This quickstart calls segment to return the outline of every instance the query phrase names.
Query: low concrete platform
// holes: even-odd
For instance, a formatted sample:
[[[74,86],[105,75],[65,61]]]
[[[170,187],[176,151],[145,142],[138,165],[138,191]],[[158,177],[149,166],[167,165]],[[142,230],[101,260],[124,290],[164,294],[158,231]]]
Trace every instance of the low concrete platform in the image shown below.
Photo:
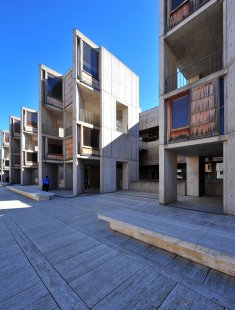
[[[229,232],[214,224],[202,221],[198,222],[175,216],[173,217],[166,217],[166,214],[150,214],[128,210],[113,210],[98,215],[98,218],[109,223],[111,229],[132,237],[191,260],[214,269],[235,277],[235,230]]]
[[[26,197],[39,201],[52,199],[55,195],[54,193],[49,192],[45,192],[41,190],[36,186],[32,185],[28,185],[24,186],[20,185],[14,185],[10,186],[7,186],[7,188],[11,191],[15,192]]]

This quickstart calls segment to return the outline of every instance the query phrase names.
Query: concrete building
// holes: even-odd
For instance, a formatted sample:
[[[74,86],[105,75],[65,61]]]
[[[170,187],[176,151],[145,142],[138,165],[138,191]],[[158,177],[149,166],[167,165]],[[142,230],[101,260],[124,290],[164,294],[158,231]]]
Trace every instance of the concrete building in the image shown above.
[[[151,109],[141,112],[139,118],[139,151],[140,149],[139,158],[139,176],[140,180],[159,180],[159,115],[158,110],[160,108],[156,107]]]
[[[1,182],[7,182],[7,181],[9,178],[9,131],[2,130],[1,133],[1,163],[0,161],[1,169]]]
[[[37,111],[28,108],[22,107],[21,110],[21,141],[21,185],[25,185],[38,184],[38,164],[37,160],[38,148],[38,132],[37,128],[38,120],[38,115]]]
[[[155,107],[142,112],[139,115],[139,181],[132,182],[130,187],[132,191],[133,190],[147,192],[155,192],[159,193],[159,107]],[[177,156],[177,189],[179,195],[186,195],[186,162],[185,157],[181,156]]]
[[[20,184],[21,182],[21,121],[19,117],[10,116],[9,119],[9,175],[10,183],[13,184]]]
[[[138,180],[139,174],[138,124],[139,120],[139,77],[128,68],[103,47],[97,46],[77,30],[73,30],[73,43],[72,66],[64,75],[58,73],[42,65],[39,69],[39,180],[48,175],[50,179],[50,188],[72,189],[75,196],[87,190],[103,192],[111,192],[119,188],[128,189],[131,181]]]
[[[160,50],[159,54],[160,76],[160,165],[160,203],[166,204],[177,200],[177,154],[187,156],[187,194],[191,196],[214,195],[223,195],[223,209],[225,213],[235,214],[234,184],[235,180],[235,126],[234,117],[235,113],[234,96],[235,64],[234,60],[235,52],[234,36],[235,26],[235,2],[230,0],[217,1],[213,0],[190,0],[186,1],[167,0],[159,2],[160,32],[159,36]]]

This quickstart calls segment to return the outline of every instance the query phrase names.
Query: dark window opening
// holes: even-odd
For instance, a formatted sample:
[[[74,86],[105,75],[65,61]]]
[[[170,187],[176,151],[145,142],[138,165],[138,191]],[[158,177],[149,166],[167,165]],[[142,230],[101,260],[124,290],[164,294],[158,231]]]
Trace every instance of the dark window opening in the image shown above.
[[[150,128],[143,130],[139,132],[139,140],[145,142],[150,142],[159,140],[159,128],[158,126],[156,127]]]
[[[48,154],[63,154],[63,142],[61,141],[53,141],[49,140],[48,143]]]
[[[27,153],[26,158],[28,162],[35,162],[33,163],[37,162],[37,153]]]
[[[90,74],[95,78],[98,79],[98,52],[94,49],[84,42],[83,45],[83,70]]]
[[[20,133],[20,121],[17,121],[13,122],[13,132],[18,133]]]
[[[188,126],[189,124],[189,95],[186,95],[179,98],[172,100],[172,129],[175,129]]]
[[[84,141],[83,141],[85,146],[87,146],[95,148],[99,148],[99,130],[93,129],[88,128],[84,127]]]
[[[48,75],[47,82],[47,96],[52,97],[59,100],[62,100],[62,79],[58,77],[53,77],[55,76]]]
[[[181,1],[183,0],[172,0],[172,5],[171,10],[173,11],[174,10],[184,2],[186,0]]]

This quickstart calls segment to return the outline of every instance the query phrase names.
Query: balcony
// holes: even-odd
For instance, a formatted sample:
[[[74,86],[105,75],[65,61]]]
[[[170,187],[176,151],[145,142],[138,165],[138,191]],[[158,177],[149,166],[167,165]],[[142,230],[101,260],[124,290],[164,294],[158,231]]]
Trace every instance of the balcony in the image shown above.
[[[129,133],[128,132],[128,125],[124,123],[117,121],[116,122],[116,130],[125,134]]]
[[[37,131],[37,125],[32,125],[34,126],[30,125],[27,125],[27,123],[24,127],[24,130],[29,133],[37,133],[38,129]]]
[[[51,136],[63,138],[64,136],[64,129],[62,127],[58,127],[45,124],[42,124],[42,134]]]
[[[168,31],[173,28],[192,14],[209,1],[210,0],[195,0],[175,1],[171,0],[173,1],[166,0],[167,6],[167,14],[166,31]]]
[[[63,161],[64,159],[64,155],[62,154],[55,154],[49,153],[46,155],[46,159],[48,160]]]
[[[4,169],[8,170],[9,168],[9,158],[5,159],[3,159],[3,169]]]
[[[192,89],[188,92],[179,95],[168,100],[168,143],[172,143],[208,137],[220,135],[224,133],[224,102],[223,79],[218,79],[202,84]]]
[[[81,149],[81,155],[90,156],[95,156],[99,157],[100,155],[100,150],[97,148],[95,148],[87,146],[83,146]]]
[[[62,161],[64,160],[63,145],[63,141],[61,140],[52,139],[48,139],[48,144],[46,156],[45,156],[47,161],[48,160]]]
[[[35,152],[25,152],[24,162],[25,166],[31,166],[29,167],[36,166],[37,166],[37,153]]]
[[[84,110],[80,108],[79,111],[79,120],[82,122],[87,123],[93,125],[97,127],[100,127],[100,116],[91,112]]]
[[[165,82],[165,93],[181,88],[189,84],[202,78],[218,71],[222,69],[222,58],[223,54],[221,49],[208,56],[202,59],[198,62],[192,65],[190,65],[181,70],[177,70],[177,73],[173,75],[166,77]]]

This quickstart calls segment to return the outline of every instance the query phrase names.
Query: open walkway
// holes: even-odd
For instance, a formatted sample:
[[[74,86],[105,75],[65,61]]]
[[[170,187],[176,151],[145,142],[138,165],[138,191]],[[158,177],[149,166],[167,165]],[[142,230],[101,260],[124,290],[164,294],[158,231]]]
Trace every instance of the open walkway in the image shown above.
[[[86,196],[65,199],[55,196],[54,200],[42,201],[34,201],[23,197],[4,188],[0,189],[0,309],[126,309],[235,309],[235,278],[155,247],[122,234],[110,230],[107,223],[98,220],[97,214],[112,211],[120,212],[124,210],[154,215],[158,212],[164,212],[170,216],[184,216],[185,220],[204,221],[219,225],[224,232],[234,225],[234,217],[193,211],[170,207],[159,206],[155,199],[123,195],[118,193]]]

